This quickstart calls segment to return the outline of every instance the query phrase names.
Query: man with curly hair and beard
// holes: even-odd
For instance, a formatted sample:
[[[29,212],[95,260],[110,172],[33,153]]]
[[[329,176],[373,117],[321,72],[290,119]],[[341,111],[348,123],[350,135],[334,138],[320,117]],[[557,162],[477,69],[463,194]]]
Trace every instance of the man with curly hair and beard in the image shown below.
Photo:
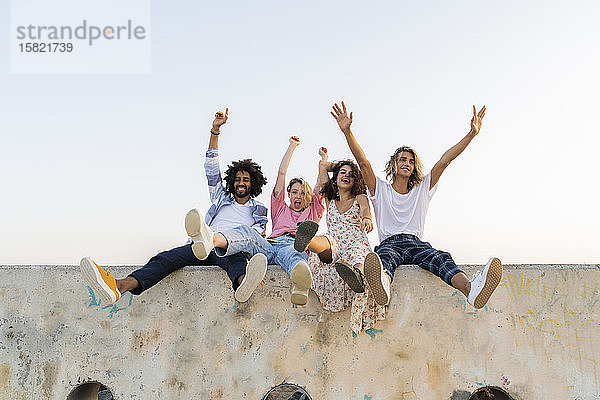
[[[259,195],[267,181],[259,165],[249,159],[237,161],[228,166],[225,175],[225,186],[222,181],[218,158],[218,138],[221,126],[228,120],[228,109],[223,113],[218,111],[213,122],[208,149],[206,153],[205,170],[207,177],[210,197],[212,204],[206,215],[206,224],[198,224],[197,210],[192,210],[186,217],[186,229],[190,237],[185,245],[160,253],[152,258],[146,265],[122,279],[116,279],[106,270],[99,266],[91,259],[86,257],[81,260],[80,265],[83,276],[92,289],[99,295],[105,305],[114,303],[127,291],[138,295],[153,286],[171,273],[185,266],[200,265],[217,265],[226,271],[232,283],[235,299],[239,302],[247,301],[266,274],[267,258],[262,254],[257,254],[248,260],[248,255],[243,252],[220,257],[203,239],[207,239],[208,231],[206,225],[217,231],[227,231],[244,224],[259,234],[264,234],[267,221],[267,208],[253,198]]]
[[[478,271],[470,281],[457,266],[449,253],[435,249],[428,243],[421,240],[426,215],[429,203],[437,188],[437,184],[443,172],[450,163],[463,152],[475,136],[479,133],[485,113],[485,106],[478,112],[473,105],[473,114],[470,125],[470,130],[465,137],[444,153],[428,174],[424,175],[421,163],[414,150],[406,146],[398,148],[391,157],[386,166],[386,176],[391,183],[376,177],[371,165],[350,129],[353,118],[352,112],[349,116],[344,102],[340,108],[336,103],[331,114],[336,120],[347,141],[349,147],[360,167],[374,207],[380,242],[375,248],[375,252],[367,255],[364,264],[364,275],[377,303],[381,305],[388,305],[390,297],[390,286],[396,268],[403,264],[415,264],[431,272],[464,294],[471,305],[478,309],[484,306],[498,285],[502,275],[502,264],[498,258],[491,258],[482,271]]]

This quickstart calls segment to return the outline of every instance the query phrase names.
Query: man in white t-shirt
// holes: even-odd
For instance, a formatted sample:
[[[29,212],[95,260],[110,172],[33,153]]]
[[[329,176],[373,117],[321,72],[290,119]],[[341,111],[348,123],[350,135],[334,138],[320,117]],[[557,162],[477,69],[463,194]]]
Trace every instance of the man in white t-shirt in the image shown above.
[[[422,165],[415,151],[407,146],[402,146],[395,151],[386,165],[386,176],[390,183],[375,176],[370,163],[351,131],[352,113],[348,114],[344,102],[340,108],[336,103],[331,113],[344,134],[350,149],[359,165],[374,207],[380,242],[373,253],[368,254],[365,259],[364,268],[365,277],[376,302],[381,305],[388,305],[390,297],[390,286],[396,267],[403,264],[416,264],[438,276],[448,284],[461,291],[467,298],[468,302],[476,308],[482,308],[487,302],[499,283],[502,275],[502,264],[498,258],[491,258],[482,271],[478,271],[470,281],[455,263],[449,253],[434,249],[430,244],[421,240],[429,203],[435,192],[441,175],[452,160],[462,153],[474,137],[479,133],[485,112],[485,105],[478,113],[474,105],[469,133],[455,145],[446,151],[428,174],[424,176]]]

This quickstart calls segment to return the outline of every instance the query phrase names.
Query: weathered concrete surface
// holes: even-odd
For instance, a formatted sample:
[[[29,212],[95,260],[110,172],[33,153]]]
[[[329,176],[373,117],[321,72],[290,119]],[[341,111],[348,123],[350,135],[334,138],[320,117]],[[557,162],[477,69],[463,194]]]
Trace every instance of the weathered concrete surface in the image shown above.
[[[117,399],[260,399],[271,387],[284,381],[300,384],[317,400],[389,400],[459,399],[482,385],[499,385],[503,374],[511,380],[510,394],[521,400],[591,400],[600,398],[600,268],[596,266],[506,266],[503,281],[486,309],[474,311],[461,295],[430,274],[412,266],[399,269],[393,287],[393,296],[387,320],[380,322],[377,328],[354,338],[349,329],[349,311],[337,314],[322,314],[317,298],[312,294],[307,307],[292,308],[289,304],[289,280],[279,268],[270,266],[267,286],[244,304],[235,304],[225,273],[215,268],[184,268],[139,297],[126,294],[115,306],[105,307],[94,300],[80,278],[77,266],[28,267],[0,266],[0,399],[43,399],[64,400],[76,384],[93,379],[109,387]],[[125,276],[133,267],[112,268],[114,275]]]

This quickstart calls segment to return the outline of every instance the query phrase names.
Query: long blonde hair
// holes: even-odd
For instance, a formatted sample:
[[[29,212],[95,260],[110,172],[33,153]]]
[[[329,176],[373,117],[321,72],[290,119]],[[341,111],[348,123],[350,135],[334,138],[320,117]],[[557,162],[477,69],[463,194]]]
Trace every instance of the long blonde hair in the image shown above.
[[[423,167],[422,163],[415,151],[415,150],[408,146],[402,146],[398,148],[390,158],[385,167],[386,178],[392,182],[397,172],[397,160],[399,155],[403,152],[407,152],[412,154],[414,158],[414,168],[412,173],[409,178],[407,188],[409,191],[414,187],[418,186],[422,182],[424,178]]]

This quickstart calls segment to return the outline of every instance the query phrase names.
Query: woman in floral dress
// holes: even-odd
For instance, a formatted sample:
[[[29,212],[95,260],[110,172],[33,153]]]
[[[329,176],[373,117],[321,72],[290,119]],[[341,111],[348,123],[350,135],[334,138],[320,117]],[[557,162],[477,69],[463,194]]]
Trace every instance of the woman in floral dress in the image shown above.
[[[370,208],[363,179],[358,166],[351,159],[335,163],[319,161],[319,183],[327,204],[327,223],[328,231],[326,235],[315,236],[319,225],[312,221],[305,221],[299,225],[295,241],[295,248],[299,251],[310,250],[309,264],[313,277],[312,289],[317,293],[324,309],[335,312],[344,310],[351,305],[351,330],[356,334],[373,327],[378,320],[385,319],[386,308],[376,304],[364,283],[362,270],[365,256],[372,251],[368,242],[367,233],[373,230]],[[330,179],[329,172],[334,173]]]

